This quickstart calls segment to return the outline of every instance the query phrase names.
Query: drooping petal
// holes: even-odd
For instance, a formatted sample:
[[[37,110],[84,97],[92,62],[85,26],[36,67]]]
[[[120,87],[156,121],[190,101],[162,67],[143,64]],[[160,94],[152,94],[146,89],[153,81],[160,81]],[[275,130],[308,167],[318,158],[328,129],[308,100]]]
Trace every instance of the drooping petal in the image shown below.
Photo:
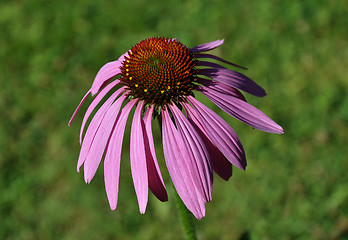
[[[85,161],[84,164],[84,176],[86,183],[90,183],[93,178],[98,167],[102,157],[105,149],[110,138],[111,133],[113,129],[120,109],[123,102],[127,95],[122,95],[118,100],[113,103],[107,111],[96,133]]]
[[[95,108],[109,91],[114,87],[121,81],[118,80],[116,80],[112,82],[100,91],[97,95],[93,100],[89,106],[84,116],[80,131],[80,145],[82,142],[83,131],[86,123],[90,115],[93,111]],[[121,93],[120,91],[119,93]],[[115,97],[117,97],[116,95]]]
[[[153,105],[150,105],[147,110],[143,119],[144,133],[144,138],[146,158],[149,184],[149,187],[153,194],[161,201],[168,201],[168,198],[165,185],[159,168],[156,156],[153,137],[152,132],[151,120],[154,107]]]
[[[217,60],[230,65],[246,70],[247,70],[247,68],[236,64],[223,59],[214,55],[210,54],[197,53],[196,55],[195,53],[195,58],[208,58]]]
[[[110,62],[104,65],[98,72],[95,78],[89,91],[93,94],[92,95],[96,94],[106,83],[114,77],[121,73],[120,66],[122,65],[125,56],[128,56],[128,52],[125,53],[118,58],[118,60]]]
[[[118,194],[119,185],[120,165],[120,159],[121,151],[117,151],[118,145],[119,145],[117,141],[115,140],[119,137],[117,132],[114,132],[110,139],[105,155],[104,168],[104,176],[105,188],[107,195],[108,201],[111,209],[114,210],[117,208]],[[123,134],[122,137],[123,139]]]
[[[206,135],[203,135],[202,138],[204,141],[206,145],[208,151],[211,156],[215,156],[211,159],[211,164],[213,169],[220,177],[226,181],[230,180],[229,179],[232,175],[233,174],[232,165],[228,160],[214,144],[208,139]]]
[[[101,123],[105,115],[105,114],[110,107],[113,102],[120,94],[121,93],[125,91],[125,90],[124,86],[112,94],[99,109],[94,116],[90,123],[88,128],[87,129],[81,148],[78,161],[77,167],[77,171],[79,172],[81,167],[84,162],[85,161],[90,149],[92,143],[94,139],[95,135],[98,130]]]
[[[186,206],[194,215],[197,219],[201,219],[205,214],[205,207],[203,198],[200,193],[198,193],[193,181],[193,177],[187,164],[187,157],[186,159],[182,152],[184,149],[183,142],[174,125],[170,117],[167,109],[162,109],[162,124],[163,144],[163,148],[166,164],[170,175],[177,192],[180,197]]]
[[[267,132],[279,134],[284,133],[282,127],[276,123],[265,114],[261,111],[250,104],[246,102],[222,92],[215,91],[214,89],[208,87],[204,87],[200,86],[197,90],[201,92],[205,95],[220,108],[237,119],[257,129]]]
[[[218,40],[202,44],[196,46],[190,49],[190,52],[202,52],[209,51],[216,48],[217,47],[223,44],[224,40],[222,39],[223,40]]]
[[[198,74],[206,76],[211,78],[217,81],[219,81],[231,86],[258,97],[262,97],[266,95],[266,93],[264,89],[249,78],[241,73],[225,68],[218,64],[209,62],[199,61],[196,66],[203,66],[214,67],[211,69],[199,69]]]
[[[144,214],[145,212],[148,199],[148,178],[147,171],[146,158],[144,138],[143,128],[141,122],[141,114],[144,104],[141,100],[138,104],[134,113],[131,129],[130,144],[130,159],[132,175],[134,186],[138,201],[140,213]]]
[[[192,108],[188,103],[182,102],[182,104],[184,107],[187,114],[189,120],[196,129],[203,141],[210,156],[212,156],[210,159],[213,170],[222,178],[227,181],[228,181],[230,177],[231,177],[233,172],[232,169],[232,165],[220,151],[209,138],[208,135],[199,121],[196,116],[191,114],[192,110],[186,109],[189,108],[193,109]]]
[[[106,82],[117,75],[121,73],[120,67],[122,63],[120,61],[116,60],[117,61],[110,62],[104,65],[98,72],[95,78],[91,88],[90,90],[92,94],[93,95],[97,93],[103,85]]]
[[[71,126],[72,122],[74,119],[77,113],[84,102],[87,98],[90,93],[90,89],[84,96],[80,102],[78,106],[75,110],[70,120],[69,121],[68,126]]]
[[[199,176],[199,185],[195,187],[198,189],[203,189],[199,191],[203,191],[205,199],[208,203],[212,198],[212,192],[213,178],[212,169],[210,163],[211,162],[209,154],[203,141],[199,135],[196,130],[188,120],[178,108],[174,105],[170,105],[169,107],[174,117],[177,128],[179,133],[182,137],[183,141],[190,156],[192,160],[190,169],[196,169]]]
[[[119,59],[116,61],[110,62],[104,65],[98,72],[92,85],[92,86],[87,92],[74,112],[68,124],[70,126],[80,108],[86,99],[89,94],[92,93],[92,96],[96,94],[108,81],[109,80],[114,77],[120,73],[120,69],[119,68],[125,56],[128,56],[128,53],[124,53],[126,54],[121,55]]]
[[[237,135],[231,127],[219,116],[213,111],[201,103],[191,96],[186,97],[192,105],[193,105],[194,109],[187,108],[190,112],[191,115],[195,115],[202,125],[209,137],[224,155],[232,164],[241,169],[245,170],[246,165],[246,161],[245,154],[243,147]]]
[[[235,88],[229,85],[225,84],[221,82],[211,80],[200,78],[198,77],[196,81],[206,87],[209,87],[210,89],[214,89],[215,91],[222,92],[225,94],[238,98],[244,101],[246,101],[246,100],[243,94]],[[197,86],[195,90],[199,89],[200,87],[201,86]]]
[[[105,187],[111,210],[115,210],[117,206],[118,190],[119,185],[119,181],[120,163],[124,133],[127,120],[129,113],[133,107],[137,100],[131,100],[121,111],[119,115],[116,120],[116,124],[115,125],[111,136],[109,142],[105,156],[104,167],[104,171]]]

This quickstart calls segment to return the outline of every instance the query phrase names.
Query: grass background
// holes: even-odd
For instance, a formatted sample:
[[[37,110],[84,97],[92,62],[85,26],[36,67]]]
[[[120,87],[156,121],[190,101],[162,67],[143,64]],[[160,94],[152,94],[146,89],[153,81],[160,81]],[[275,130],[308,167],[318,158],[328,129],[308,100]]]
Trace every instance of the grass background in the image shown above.
[[[284,128],[285,135],[273,135],[253,129],[225,114],[208,101],[204,102],[215,110],[233,126],[244,144],[248,161],[246,173],[236,169],[229,183],[215,178],[213,201],[207,204],[207,216],[196,223],[198,239],[348,239],[348,163],[347,159],[348,111],[348,49],[347,44],[348,6],[346,1],[278,1],[178,0],[156,1],[137,0],[101,1],[82,0],[72,1],[0,1],[0,149],[0,239],[181,239],[181,229],[176,210],[169,177],[164,165],[159,132],[156,127],[157,153],[170,195],[169,203],[161,203],[151,194],[146,214],[139,214],[129,167],[129,137],[125,139],[122,164],[118,210],[114,212],[109,209],[104,187],[102,169],[98,171],[91,185],[84,184],[82,175],[75,171],[79,150],[78,133],[83,114],[79,114],[72,127],[68,128],[67,123],[76,106],[91,84],[96,73],[104,63],[116,59],[133,45],[145,38],[156,36],[176,37],[189,47],[206,42],[224,38],[226,43],[216,50],[215,54],[249,68],[246,74],[265,88],[268,94],[265,98],[246,96],[248,101],[264,111]]]

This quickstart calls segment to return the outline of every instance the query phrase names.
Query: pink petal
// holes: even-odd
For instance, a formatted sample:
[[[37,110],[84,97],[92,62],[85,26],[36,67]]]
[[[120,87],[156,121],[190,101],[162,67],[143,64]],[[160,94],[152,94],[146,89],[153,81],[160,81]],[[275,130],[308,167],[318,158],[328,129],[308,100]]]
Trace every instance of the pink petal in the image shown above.
[[[186,97],[195,109],[187,108],[190,112],[190,115],[195,115],[199,121],[202,125],[209,137],[212,141],[230,162],[237,167],[245,171],[246,162],[244,150],[242,145],[237,135],[231,127],[219,116],[213,111],[201,103],[191,96]]]
[[[196,66],[214,67],[210,69],[199,69],[198,74],[206,76],[211,78],[217,81],[222,82],[226,84],[246,92],[255,96],[262,97],[266,95],[265,90],[249,78],[241,73],[225,68],[218,64],[209,62],[199,61]]]
[[[78,106],[75,110],[70,120],[69,121],[68,126],[71,126],[72,122],[74,119],[77,113],[84,102],[87,98],[90,93],[90,90],[88,91],[87,92],[80,102]]]
[[[128,56],[128,53],[124,53],[126,54],[121,55],[119,59],[116,61],[105,64],[99,71],[96,76],[91,88],[89,89],[81,101],[71,118],[68,125],[70,126],[77,113],[89,94],[92,93],[92,96],[93,95],[99,91],[105,83],[113,77],[120,73],[120,72],[119,68],[123,61],[125,56]]]
[[[183,151],[185,147],[181,138],[171,120],[167,109],[162,109],[162,125],[163,143],[163,147],[165,158],[166,164],[170,175],[174,185],[180,197],[183,201],[187,208],[194,214],[197,219],[201,219],[205,214],[205,210],[204,201],[200,193],[198,193],[194,183],[193,182],[193,177],[188,166],[187,162],[187,158],[184,156]]]
[[[210,164],[211,160],[209,154],[203,141],[195,129],[188,120],[178,108],[174,105],[170,105],[169,107],[175,119],[175,121],[179,134],[181,135],[187,150],[190,156],[189,159],[191,159],[191,163],[190,169],[196,171],[199,178],[199,185],[196,185],[196,188],[203,192],[205,199],[208,203],[212,198],[212,194],[213,176],[211,166]]]
[[[200,122],[196,116],[191,114],[192,110],[189,110],[193,108],[187,103],[183,102],[182,104],[184,107],[187,114],[188,118],[196,128],[196,130],[200,135],[208,151],[210,156],[213,156],[210,158],[213,170],[222,178],[227,181],[232,175],[232,165],[214,144],[209,138],[208,135],[204,129]]]
[[[80,131],[80,145],[82,142],[82,138],[84,127],[90,115],[95,108],[100,102],[107,93],[121,81],[118,80],[116,80],[112,82],[107,86],[100,91],[89,106],[87,110],[83,119],[83,120]],[[119,93],[121,93],[120,91]],[[117,97],[116,95],[115,97]]]
[[[197,83],[201,84],[206,87],[209,87],[210,89],[214,89],[215,91],[222,92],[225,94],[238,98],[244,101],[246,101],[246,100],[243,94],[235,88],[229,85],[225,84],[221,82],[211,80],[200,78],[198,77],[196,81],[197,81]],[[194,90],[200,89],[201,87],[197,85],[196,89]]]
[[[150,105],[143,119],[144,133],[145,150],[147,163],[147,167],[149,182],[149,187],[152,192],[159,200],[164,201],[168,201],[168,197],[164,183],[157,160],[155,150],[152,132],[151,120],[154,107]]]
[[[120,163],[124,133],[127,120],[129,113],[135,104],[137,100],[131,100],[122,110],[119,115],[111,136],[109,142],[106,153],[105,157],[104,168],[104,172],[105,186],[107,195],[111,209],[115,210],[117,206],[118,190],[119,185],[119,181]]]
[[[131,166],[132,176],[137,197],[140,211],[143,215],[145,212],[148,199],[148,179],[146,161],[146,157],[144,139],[144,135],[141,122],[141,114],[144,103],[143,101],[140,101],[137,106],[134,114],[131,128],[130,145],[130,160]]]
[[[211,158],[211,162],[213,170],[223,179],[226,181],[228,181],[230,177],[231,177],[233,172],[232,169],[232,165],[228,160],[214,144],[204,135],[207,138],[202,137],[207,147],[209,154],[214,157]]]
[[[94,176],[98,167],[102,157],[107,144],[110,138],[111,133],[113,129],[120,109],[123,102],[127,95],[122,95],[117,101],[113,103],[107,111],[96,133],[93,141],[84,164],[84,175],[86,183],[90,183]]]
[[[129,56],[127,51],[126,53],[120,56],[118,60],[105,64],[98,72],[95,78],[91,88],[89,91],[92,92],[92,96],[93,95],[99,91],[110,79],[121,73],[120,67],[122,64],[124,60],[125,56]]]
[[[105,115],[105,114],[113,102],[125,89],[124,87],[123,87],[119,89],[109,97],[96,113],[91,121],[87,130],[83,141],[82,144],[79,156],[77,167],[77,171],[79,172],[80,167],[81,167],[85,160],[89,152],[90,148],[91,145],[94,139],[95,135],[98,130],[101,123]]]
[[[199,90],[218,106],[227,113],[239,120],[257,129],[267,132],[279,134],[284,133],[282,127],[276,123],[265,114],[263,112],[246,102],[222,92],[215,91],[214,89],[207,87],[200,87],[196,90],[200,91]]]
[[[117,75],[121,73],[120,66],[121,66],[121,62],[117,60],[116,61],[110,62],[104,65],[98,72],[95,78],[91,88],[90,90],[92,94],[93,95],[97,93],[103,85],[106,82]]]
[[[202,44],[194,47],[190,49],[190,52],[202,52],[209,51],[216,48],[217,47],[223,44],[224,40],[218,40],[214,41]]]

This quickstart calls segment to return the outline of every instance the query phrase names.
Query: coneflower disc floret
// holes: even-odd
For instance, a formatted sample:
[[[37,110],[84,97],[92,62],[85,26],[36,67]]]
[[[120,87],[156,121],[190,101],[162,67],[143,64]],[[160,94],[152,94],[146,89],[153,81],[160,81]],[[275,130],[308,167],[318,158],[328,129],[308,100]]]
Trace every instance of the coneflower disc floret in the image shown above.
[[[157,107],[165,105],[173,101],[177,101],[186,95],[190,95],[193,88],[194,75],[196,71],[195,68],[195,61],[192,54],[186,46],[174,39],[159,37],[144,40],[131,48],[124,60],[121,67],[121,76],[120,81],[130,89],[129,95],[135,98],[145,101],[145,103],[157,105]]]

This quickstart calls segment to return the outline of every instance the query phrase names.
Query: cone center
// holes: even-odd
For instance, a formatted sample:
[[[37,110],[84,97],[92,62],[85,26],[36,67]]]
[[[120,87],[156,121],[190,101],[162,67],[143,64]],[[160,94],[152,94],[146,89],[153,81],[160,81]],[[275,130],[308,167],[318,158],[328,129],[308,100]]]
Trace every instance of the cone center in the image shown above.
[[[132,47],[121,66],[121,82],[129,88],[131,97],[142,99],[147,103],[151,103],[160,106],[167,104],[168,102],[180,100],[183,96],[191,94],[195,71],[195,61],[188,48],[176,40],[160,37],[147,39]]]

